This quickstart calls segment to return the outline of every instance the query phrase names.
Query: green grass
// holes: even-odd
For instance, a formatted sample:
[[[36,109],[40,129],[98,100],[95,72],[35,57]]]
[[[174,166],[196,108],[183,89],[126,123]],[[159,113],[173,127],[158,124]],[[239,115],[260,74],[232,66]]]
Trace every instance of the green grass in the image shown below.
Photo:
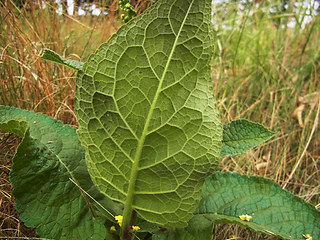
[[[216,27],[217,40],[216,45],[216,55],[213,61],[213,76],[214,92],[217,99],[223,122],[227,122],[234,119],[243,118],[262,123],[273,131],[277,131],[278,135],[271,141],[245,154],[235,157],[225,157],[219,166],[222,171],[235,171],[246,174],[263,176],[277,181],[282,187],[316,205],[320,203],[319,186],[320,173],[319,169],[320,157],[320,133],[319,129],[320,85],[319,77],[320,71],[320,19],[318,15],[310,24],[303,28],[297,24],[295,28],[282,27],[281,24],[288,21],[289,16],[296,16],[292,13],[271,16],[258,9],[252,9],[252,15],[239,16],[237,9],[233,6],[228,6],[234,9],[227,14],[215,15],[215,21],[219,23]],[[299,125],[294,113],[298,106],[304,107],[301,118],[303,125]],[[249,232],[238,228],[232,228],[230,232],[235,231],[237,236],[241,236],[247,239]],[[227,235],[220,235],[215,239],[226,239]],[[250,239],[263,239],[254,234]],[[237,20],[242,25],[236,25]],[[224,24],[228,27],[220,27]]]
[[[227,5],[228,13],[217,10],[215,17],[216,53],[212,65],[212,74],[214,91],[222,117],[223,122],[244,118],[261,123],[278,134],[274,139],[247,153],[236,157],[226,157],[221,160],[220,171],[235,171],[243,174],[258,175],[273,179],[286,189],[317,206],[320,202],[319,186],[320,172],[320,133],[318,125],[319,121],[320,91],[320,16],[315,17],[313,21],[304,28],[297,24],[295,28],[281,27],[293,17],[299,18],[293,11],[270,15],[261,9],[271,7],[266,3],[257,8],[253,6],[250,14],[241,15],[235,5]],[[68,58],[84,61],[101,43],[106,41],[119,26],[118,20],[113,14],[109,17],[80,16],[74,17],[59,16],[49,9],[39,10],[36,5],[28,4],[28,9],[17,10],[10,0],[0,4],[1,21],[0,28],[0,104],[8,105],[43,112],[66,123],[77,125],[73,110],[73,104],[75,80],[75,71],[42,60],[37,57],[43,48],[49,48]],[[13,199],[6,201],[8,193],[11,197],[10,187],[0,189],[4,200],[0,205],[1,211],[8,215],[0,215],[1,220],[11,231],[0,230],[0,236],[32,237],[33,231],[29,235],[20,229],[20,222],[14,221],[16,225],[7,222],[18,217],[5,210],[13,208]],[[264,237],[235,226],[215,226],[216,239],[226,239],[233,235],[248,239],[267,239]],[[12,157],[16,141],[12,141],[12,147],[8,147],[7,134],[0,134],[0,149],[6,152],[5,156],[0,156],[1,169],[10,169],[10,164],[7,156]],[[300,126],[294,113],[298,106],[302,109]]]

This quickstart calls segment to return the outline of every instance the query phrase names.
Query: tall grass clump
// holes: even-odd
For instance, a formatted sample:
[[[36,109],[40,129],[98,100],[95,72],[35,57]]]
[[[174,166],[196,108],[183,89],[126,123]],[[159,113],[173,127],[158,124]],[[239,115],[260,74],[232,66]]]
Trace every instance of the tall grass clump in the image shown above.
[[[1,21],[0,29],[1,33],[0,39],[1,45],[1,64],[0,103],[3,104],[43,112],[53,117],[75,124],[75,120],[73,116],[73,94],[75,76],[73,71],[59,66],[44,62],[38,57],[44,48],[49,48],[59,53],[65,57],[76,60],[85,60],[92,51],[100,44],[106,41],[117,28],[117,22],[110,16],[81,16],[75,17],[65,14],[61,15],[55,14],[58,6],[51,1],[45,2],[46,7],[42,8],[39,1],[27,1],[22,8],[18,8],[12,0],[8,0],[0,3]]]
[[[76,125],[73,109],[73,105],[75,81],[75,71],[41,60],[39,56],[44,48],[52,49],[66,58],[83,61],[103,42],[107,40],[117,29],[119,25],[116,15],[115,3],[109,6],[109,16],[70,16],[66,14],[60,15],[56,13],[58,6],[52,1],[45,1],[46,8],[41,7],[41,1],[27,1],[19,7],[11,0],[0,1],[0,105],[7,105],[40,112],[72,125]],[[9,180],[9,174],[11,167],[11,160],[19,141],[16,137],[4,133],[0,133],[0,224],[0,237],[15,237],[23,239],[29,237],[35,237],[35,231],[25,228],[18,218]]]
[[[302,6],[295,7],[293,0],[285,10],[281,10],[280,1],[259,1],[259,4],[250,3],[245,7],[230,3],[215,4],[214,19],[217,39],[216,46],[216,55],[213,61],[213,83],[222,118],[230,120],[244,118],[260,122],[278,132],[277,139],[241,156],[224,158],[220,166],[221,170],[230,170],[242,173],[267,177],[275,180],[284,188],[319,206],[320,200],[320,191],[319,186],[320,172],[319,168],[320,158],[320,139],[319,122],[320,100],[320,17]],[[222,235],[215,239],[225,239],[227,231],[222,231]],[[305,23],[306,17],[313,15],[312,22]],[[252,239],[259,239],[256,235]]]

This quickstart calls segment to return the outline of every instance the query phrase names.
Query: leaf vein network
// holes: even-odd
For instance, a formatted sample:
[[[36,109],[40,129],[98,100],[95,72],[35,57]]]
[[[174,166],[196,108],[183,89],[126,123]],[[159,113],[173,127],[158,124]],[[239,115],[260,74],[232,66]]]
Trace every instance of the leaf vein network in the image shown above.
[[[110,139],[113,141],[122,152],[123,153],[132,161],[131,157],[127,155],[128,154],[124,151],[122,149],[114,140],[110,135],[109,133],[101,123],[99,119],[97,119],[100,123],[103,128],[104,128],[106,133],[108,134]],[[125,175],[120,170],[117,165],[114,164],[113,161],[109,160],[108,162],[116,169],[117,169],[120,174],[125,178],[125,180],[129,181]],[[123,191],[119,189],[110,182],[105,178],[101,176],[102,179],[107,182],[116,189],[123,194],[126,195],[126,193],[122,192]],[[102,156],[104,156],[105,159],[108,159],[98,146],[95,144],[93,144],[98,150]],[[91,134],[89,134],[91,141],[94,142],[91,136]]]
[[[129,160],[131,160],[132,163],[133,161],[133,160],[126,152],[115,140],[110,134],[101,122],[100,119],[97,119],[102,127],[105,131],[109,137],[121,151]],[[100,148],[98,146],[99,151],[101,152]],[[91,139],[93,142],[92,138]],[[95,143],[94,145],[96,146]],[[91,135],[90,136],[91,138]]]
[[[143,44],[144,44],[145,38],[145,36],[143,42],[141,46],[144,52],[149,65],[151,70],[152,70],[153,73],[159,81],[159,83],[161,79],[159,77],[152,66],[151,61],[150,63],[149,55],[148,55],[146,50]]]
[[[176,113],[177,113],[184,108],[190,109],[196,111],[195,109],[192,109],[186,106],[186,105],[188,102],[188,101],[192,95],[192,92],[198,89],[193,89],[195,90],[192,90],[185,102],[179,109],[175,109],[175,114],[171,114],[173,115],[170,117],[164,122],[156,128],[152,129],[152,130],[147,132],[147,136],[148,135],[152,133],[156,132],[164,126],[167,125],[169,125],[169,122],[175,117]],[[202,127],[203,122],[203,118],[201,124],[199,127],[199,128]],[[183,131],[185,130],[180,129]]]
[[[116,110],[120,117],[122,121],[123,121],[127,128],[136,139],[138,142],[139,140],[139,139],[135,132],[133,130],[127,122],[119,109],[118,103],[117,102],[115,98],[115,86],[113,86],[112,94],[112,98],[115,104]],[[115,70],[114,74],[113,79],[116,79],[116,75],[115,77],[116,72]],[[115,68],[117,69],[118,62],[117,61]],[[125,52],[124,50],[123,54]],[[101,124],[100,120],[99,121]]]
[[[181,25],[179,30],[178,35],[175,40],[168,58],[163,72],[161,78],[160,78],[158,87],[156,91],[155,96],[149,110],[143,130],[141,136],[140,141],[139,139],[138,144],[134,159],[134,161],[133,165],[131,169],[131,173],[130,178],[132,178],[132,181],[130,181],[128,189],[127,198],[125,205],[123,216],[128,217],[131,213],[132,208],[133,204],[133,194],[134,196],[136,182],[137,174],[139,170],[139,163],[141,156],[142,150],[145,140],[146,137],[148,133],[148,129],[154,109],[160,93],[162,84],[172,58],[175,49],[177,44],[177,42],[188,15],[193,4],[193,2],[192,2],[189,7],[185,17]]]
[[[180,150],[182,151],[176,152],[168,156],[160,161],[153,163],[149,165],[143,167],[139,167],[139,171],[142,170],[150,168],[162,163],[167,160],[171,158],[180,153],[182,153],[193,159],[195,159],[183,150]],[[182,149],[183,149],[188,142],[187,142],[183,145]],[[203,156],[199,156],[199,158],[201,157]],[[205,155],[204,153],[203,155]]]
[[[181,76],[179,80],[175,81],[175,82],[168,85],[163,88],[162,87],[162,91],[167,89],[173,86],[178,83],[185,77],[189,74],[194,71],[198,71],[194,68],[192,68],[192,69],[188,71],[182,76]]]

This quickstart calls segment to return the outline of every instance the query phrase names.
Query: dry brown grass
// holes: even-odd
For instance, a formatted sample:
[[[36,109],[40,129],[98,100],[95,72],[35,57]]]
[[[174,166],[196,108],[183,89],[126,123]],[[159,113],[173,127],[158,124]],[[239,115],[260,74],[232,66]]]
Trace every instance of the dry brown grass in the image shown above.
[[[7,34],[2,34],[0,38],[1,46],[1,57],[3,71],[1,75],[0,90],[1,90],[0,103],[4,105],[8,105],[41,112],[70,124],[75,124],[75,120],[73,112],[74,84],[75,80],[75,72],[71,70],[43,61],[38,57],[45,47],[53,50],[68,58],[84,61],[99,45],[107,40],[117,29],[118,23],[110,16],[71,17],[67,15],[63,16],[59,16],[54,13],[56,6],[51,4],[45,9],[41,9],[37,4],[32,1],[23,8],[19,9],[9,0],[1,3],[0,10],[2,21],[1,32]],[[52,10],[48,9],[51,5]]]
[[[94,16],[82,17],[59,16],[54,13],[56,6],[48,1],[53,10],[39,8],[37,1],[28,1],[22,9],[17,8],[12,1],[7,0],[0,3],[1,24],[0,29],[1,33],[0,38],[0,105],[12,106],[44,113],[67,124],[77,125],[73,111],[73,105],[75,82],[75,71],[42,60],[38,57],[44,48],[49,48],[68,58],[83,61],[102,43],[106,41],[117,29],[119,25],[113,5],[109,8],[111,15],[98,17]],[[19,143],[19,139],[10,134],[0,132],[0,222],[0,237],[25,239],[36,237],[35,230],[25,227],[19,219],[19,215],[15,208],[15,203],[9,179],[9,174],[12,162],[12,158]]]

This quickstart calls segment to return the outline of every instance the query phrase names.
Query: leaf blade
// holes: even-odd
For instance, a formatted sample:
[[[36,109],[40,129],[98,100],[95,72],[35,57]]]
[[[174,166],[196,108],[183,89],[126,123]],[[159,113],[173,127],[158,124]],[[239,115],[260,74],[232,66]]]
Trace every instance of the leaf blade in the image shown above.
[[[84,63],[79,61],[67,59],[61,56],[57,53],[53,51],[45,48],[43,52],[39,57],[45,60],[51,61],[55,63],[63,65],[70,68],[78,71],[82,69]]]
[[[318,239],[320,234],[320,229],[318,228],[320,221],[320,212],[315,209],[312,205],[284,190],[277,184],[271,180],[260,177],[249,177],[235,173],[228,173],[218,173],[207,179],[204,185],[202,199],[196,212],[196,215],[200,214],[206,219],[216,223],[233,223],[241,225],[263,233],[276,236],[280,238],[290,240],[303,238],[303,234],[310,234],[314,239]],[[238,216],[246,214],[252,216],[251,221],[243,221]]]
[[[13,187],[13,193],[16,198],[17,209],[20,213],[20,217],[28,227],[37,227],[37,233],[43,237],[58,239],[104,239],[106,233],[104,225],[106,218],[93,218],[86,202],[83,198],[77,186],[75,186],[68,178],[73,178],[79,185],[93,196],[96,200],[101,202],[106,208],[110,208],[112,203],[103,196],[93,185],[87,172],[84,160],[84,151],[77,138],[76,131],[72,128],[44,115],[20,109],[10,107],[0,106],[0,128],[7,131],[13,132],[23,138],[13,159],[13,164],[10,177]]]
[[[163,0],[154,5],[146,13],[124,25],[107,43],[102,45],[89,59],[85,64],[82,72],[78,74],[76,97],[76,112],[79,123],[79,134],[81,142],[88,152],[89,171],[97,186],[112,199],[129,205],[126,216],[132,207],[144,218],[157,224],[183,226],[191,218],[200,194],[202,182],[206,176],[216,168],[218,161],[222,135],[222,129],[211,90],[209,63],[212,55],[212,44],[210,36],[211,20],[211,1],[188,0],[184,1]],[[104,177],[106,173],[113,173],[117,182],[112,178]],[[158,202],[157,206],[151,202]]]
[[[239,119],[223,125],[223,129],[224,127],[223,134],[223,143],[221,153],[221,157],[228,156],[226,155],[232,156],[243,153],[262,143],[267,141],[271,138],[277,133],[270,131],[260,124],[256,123],[243,119]]]

